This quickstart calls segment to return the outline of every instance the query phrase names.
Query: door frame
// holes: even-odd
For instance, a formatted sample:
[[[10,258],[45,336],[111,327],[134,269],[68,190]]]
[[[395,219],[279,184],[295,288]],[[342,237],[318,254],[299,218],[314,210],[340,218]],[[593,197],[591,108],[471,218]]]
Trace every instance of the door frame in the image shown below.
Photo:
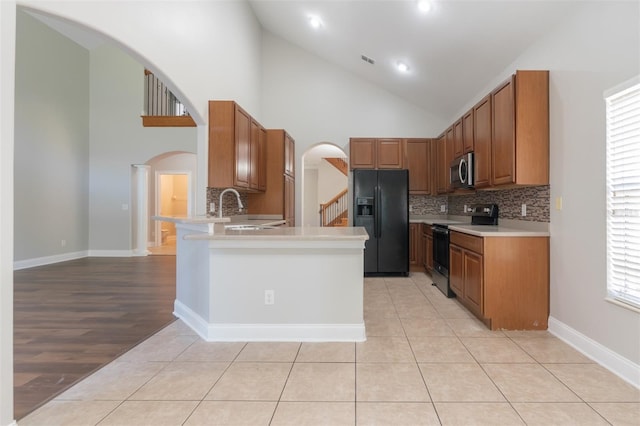
[[[166,175],[187,175],[187,216],[192,216],[192,206],[191,199],[193,180],[192,172],[189,170],[155,170],[155,199],[154,212],[152,215],[160,216],[160,207],[162,190],[161,185],[161,176]],[[154,246],[161,246],[161,221],[156,220],[154,223]]]

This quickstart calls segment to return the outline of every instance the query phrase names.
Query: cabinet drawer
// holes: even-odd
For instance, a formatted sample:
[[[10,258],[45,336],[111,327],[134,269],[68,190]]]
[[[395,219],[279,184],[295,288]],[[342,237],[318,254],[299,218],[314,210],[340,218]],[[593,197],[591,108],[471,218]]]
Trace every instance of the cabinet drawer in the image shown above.
[[[450,243],[474,252],[479,254],[483,254],[483,238],[470,235],[458,232],[452,231],[450,234]]]

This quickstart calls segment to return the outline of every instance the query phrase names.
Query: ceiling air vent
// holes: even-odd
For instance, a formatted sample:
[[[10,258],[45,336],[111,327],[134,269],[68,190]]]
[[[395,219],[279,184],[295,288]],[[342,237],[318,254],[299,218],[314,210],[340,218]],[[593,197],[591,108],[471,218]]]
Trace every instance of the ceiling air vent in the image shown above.
[[[373,65],[374,63],[375,65],[375,60],[365,55],[361,55],[361,59],[366,62]]]

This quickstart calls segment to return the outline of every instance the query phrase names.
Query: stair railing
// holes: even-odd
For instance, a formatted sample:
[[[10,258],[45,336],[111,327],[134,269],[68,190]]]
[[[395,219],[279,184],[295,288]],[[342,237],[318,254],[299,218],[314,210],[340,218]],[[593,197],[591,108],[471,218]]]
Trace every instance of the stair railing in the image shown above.
[[[322,227],[329,226],[335,226],[335,224],[341,221],[343,217],[347,217],[348,211],[348,189],[345,189],[327,202],[320,205],[320,211],[321,219],[320,223]]]

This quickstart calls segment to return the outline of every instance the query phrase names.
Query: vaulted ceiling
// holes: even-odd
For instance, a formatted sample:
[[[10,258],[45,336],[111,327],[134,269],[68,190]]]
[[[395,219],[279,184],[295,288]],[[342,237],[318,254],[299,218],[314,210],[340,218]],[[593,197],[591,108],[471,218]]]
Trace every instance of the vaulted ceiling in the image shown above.
[[[477,95],[527,48],[558,26],[591,0],[429,0],[432,9],[426,14],[418,11],[418,0],[248,0],[263,29],[350,72],[435,115],[448,119]],[[101,44],[101,39],[95,34],[56,19],[37,15],[41,20],[89,49]],[[319,17],[323,24],[318,28],[313,28],[308,21],[311,16]],[[401,73],[396,67],[401,61],[410,69]]]
[[[585,1],[521,0],[431,0],[431,11],[425,14],[418,11],[418,0],[340,0],[326,1],[282,0],[249,0],[250,4],[264,29],[324,59],[341,67],[434,114],[447,118],[458,111],[516,59],[527,48],[584,5]],[[323,24],[316,30],[309,25],[309,16],[318,16]],[[404,62],[410,69],[404,73],[398,72],[397,62]],[[364,61],[362,55],[374,60],[375,64]]]

